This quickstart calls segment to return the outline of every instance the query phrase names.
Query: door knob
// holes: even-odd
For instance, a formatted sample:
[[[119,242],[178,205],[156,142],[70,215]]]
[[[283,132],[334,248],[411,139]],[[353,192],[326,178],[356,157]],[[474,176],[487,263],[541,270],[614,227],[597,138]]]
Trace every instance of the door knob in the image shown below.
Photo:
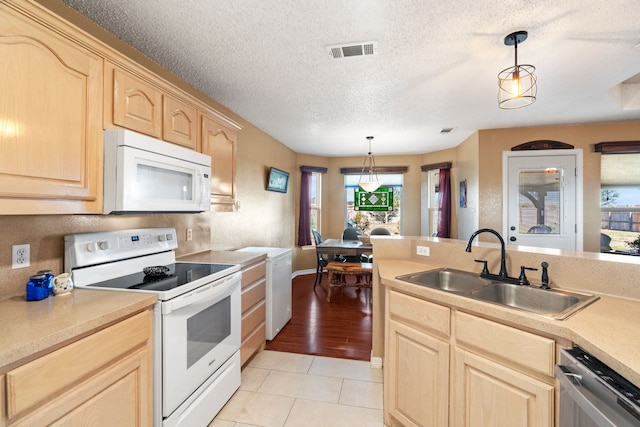
[[[509,239],[510,241],[514,242],[518,239],[514,236],[511,236]]]

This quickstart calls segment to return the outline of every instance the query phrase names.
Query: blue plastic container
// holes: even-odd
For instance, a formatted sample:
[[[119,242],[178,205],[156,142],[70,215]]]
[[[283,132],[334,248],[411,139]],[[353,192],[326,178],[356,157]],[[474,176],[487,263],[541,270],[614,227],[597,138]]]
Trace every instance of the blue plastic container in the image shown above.
[[[31,276],[26,286],[26,301],[36,301],[44,299],[49,297],[49,285],[50,281],[46,275],[42,274],[38,274]]]
[[[54,276],[51,270],[41,270],[36,273],[36,275],[44,275],[49,291],[49,296],[53,296],[53,282]]]

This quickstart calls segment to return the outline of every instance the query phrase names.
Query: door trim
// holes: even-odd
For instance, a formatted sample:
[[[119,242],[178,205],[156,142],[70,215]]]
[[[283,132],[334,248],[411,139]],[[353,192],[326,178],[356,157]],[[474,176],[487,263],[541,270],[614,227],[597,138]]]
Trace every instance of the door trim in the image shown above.
[[[583,251],[584,229],[584,221],[583,216],[584,206],[583,195],[583,149],[555,149],[553,150],[509,151],[503,151],[502,160],[502,230],[503,237],[508,235],[508,208],[507,204],[509,187],[508,182],[508,171],[509,159],[515,157],[537,157],[548,156],[550,157],[571,155],[575,156],[576,164],[576,198],[575,202],[576,210],[576,251]]]

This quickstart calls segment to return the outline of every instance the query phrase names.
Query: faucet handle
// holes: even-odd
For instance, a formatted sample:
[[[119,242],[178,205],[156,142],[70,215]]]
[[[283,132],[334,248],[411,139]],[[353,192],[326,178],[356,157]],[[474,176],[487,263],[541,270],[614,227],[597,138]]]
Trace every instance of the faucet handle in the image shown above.
[[[490,274],[487,264],[489,262],[486,260],[479,260],[477,259],[473,261],[480,263],[483,263],[483,269],[481,273],[481,275],[488,274]]]
[[[529,267],[521,266],[521,270],[520,275],[518,279],[520,285],[529,285],[530,283],[526,276],[525,271],[526,270],[535,271],[539,270],[537,268],[533,268]]]

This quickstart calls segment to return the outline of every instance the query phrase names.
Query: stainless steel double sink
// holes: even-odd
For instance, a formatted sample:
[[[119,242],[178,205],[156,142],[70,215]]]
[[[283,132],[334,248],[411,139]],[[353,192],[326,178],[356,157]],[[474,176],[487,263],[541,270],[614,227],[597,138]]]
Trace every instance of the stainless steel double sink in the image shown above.
[[[597,300],[599,298],[593,295],[556,289],[542,289],[537,287],[508,284],[483,278],[473,273],[446,268],[401,275],[395,278],[410,283],[456,294],[477,300],[521,310],[541,315],[558,320],[562,320]]]

